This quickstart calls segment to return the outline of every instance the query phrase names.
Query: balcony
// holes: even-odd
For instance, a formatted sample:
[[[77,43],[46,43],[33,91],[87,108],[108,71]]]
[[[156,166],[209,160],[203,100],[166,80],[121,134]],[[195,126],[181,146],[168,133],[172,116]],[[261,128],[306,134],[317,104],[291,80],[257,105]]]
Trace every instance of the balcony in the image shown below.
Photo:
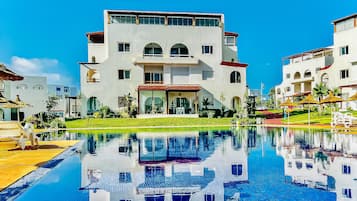
[[[134,64],[144,64],[142,65],[148,64],[167,65],[198,65],[199,63],[199,59],[192,57],[194,56],[185,55],[187,56],[181,55],[176,55],[171,57],[155,56],[147,56],[143,55],[142,57],[137,57],[134,62]]]

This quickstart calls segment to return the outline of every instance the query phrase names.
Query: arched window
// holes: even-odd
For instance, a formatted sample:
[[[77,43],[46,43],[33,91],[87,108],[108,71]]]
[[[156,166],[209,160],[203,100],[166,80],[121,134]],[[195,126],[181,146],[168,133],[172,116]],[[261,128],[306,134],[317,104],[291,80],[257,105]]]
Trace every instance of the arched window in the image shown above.
[[[173,46],[172,47],[170,51],[170,56],[173,57],[187,57],[189,56],[189,52],[187,47],[183,44],[176,44]]]
[[[100,82],[100,74],[97,70],[93,69],[89,69],[87,73],[87,82]]]
[[[294,79],[300,79],[301,78],[301,74],[298,72],[297,71],[294,75]]]
[[[161,46],[156,43],[150,43],[146,45],[144,49],[144,56],[162,56],[162,51],[163,53]]]
[[[35,90],[43,90],[44,88],[42,85],[38,84],[36,85],[34,85],[33,88]]]
[[[29,87],[25,84],[20,84],[16,86],[16,89],[20,89],[24,90],[28,88]]]
[[[230,83],[241,83],[241,77],[239,72],[235,71],[233,71],[230,75]]]
[[[235,95],[232,99],[232,108],[235,110],[239,109],[241,106],[241,101],[240,97],[236,96]]]
[[[163,98],[157,97],[150,97],[145,100],[145,112],[146,114],[151,113],[163,113],[164,108],[164,103],[162,99]]]
[[[304,78],[308,78],[311,77],[311,71],[310,70],[306,70],[304,73]]]
[[[326,85],[328,82],[329,78],[327,73],[324,73],[321,77],[321,82]]]

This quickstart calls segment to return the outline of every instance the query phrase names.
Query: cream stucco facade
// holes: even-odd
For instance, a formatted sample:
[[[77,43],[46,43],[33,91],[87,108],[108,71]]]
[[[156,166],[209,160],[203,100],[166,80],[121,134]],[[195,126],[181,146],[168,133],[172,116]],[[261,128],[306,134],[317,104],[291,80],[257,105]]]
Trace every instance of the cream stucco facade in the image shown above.
[[[152,12],[104,10],[104,32],[98,32],[88,33],[88,61],[80,64],[82,107],[82,114],[91,114],[102,106],[109,106],[114,112],[127,107],[127,101],[130,97],[133,104],[137,106],[139,114],[196,114],[199,109],[203,108],[202,102],[206,97],[210,103],[207,108],[219,108],[223,105],[227,108],[233,109],[237,108],[237,102],[243,102],[244,94],[246,90],[246,64],[239,63],[238,56],[237,40],[238,34],[224,31],[224,14]]]
[[[346,99],[350,96],[357,92],[357,13],[334,21],[333,45],[328,47],[321,48],[290,56],[284,59],[286,61],[283,65],[283,80],[281,84],[275,87],[275,89],[277,104],[288,97],[302,97],[307,94],[311,93],[316,84],[323,83],[330,89],[339,88],[342,94],[342,98]],[[356,102],[351,101],[349,102],[343,103],[342,108],[346,109],[348,107],[353,109],[357,109],[357,105]]]

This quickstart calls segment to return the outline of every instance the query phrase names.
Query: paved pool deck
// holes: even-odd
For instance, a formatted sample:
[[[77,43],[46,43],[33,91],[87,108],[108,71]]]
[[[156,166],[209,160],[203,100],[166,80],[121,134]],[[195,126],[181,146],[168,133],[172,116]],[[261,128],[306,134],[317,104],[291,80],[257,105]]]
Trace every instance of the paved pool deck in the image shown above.
[[[0,191],[4,190],[7,187],[23,177],[28,174],[35,170],[61,153],[78,142],[74,140],[68,141],[40,141],[37,149],[31,149],[28,143],[25,150],[22,150],[15,146],[16,145],[14,141],[0,141]]]

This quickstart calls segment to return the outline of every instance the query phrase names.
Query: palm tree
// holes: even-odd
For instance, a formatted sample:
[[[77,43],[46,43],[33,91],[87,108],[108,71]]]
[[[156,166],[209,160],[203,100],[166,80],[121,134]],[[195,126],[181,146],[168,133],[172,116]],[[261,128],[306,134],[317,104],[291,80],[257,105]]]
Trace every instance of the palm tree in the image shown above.
[[[341,91],[340,88],[337,87],[329,90],[330,91],[334,94],[332,95],[339,96],[341,95]]]
[[[324,98],[323,97],[327,95],[329,90],[328,89],[325,84],[321,83],[318,84],[317,83],[313,89],[313,92],[314,96],[318,97],[319,102],[320,101]]]

